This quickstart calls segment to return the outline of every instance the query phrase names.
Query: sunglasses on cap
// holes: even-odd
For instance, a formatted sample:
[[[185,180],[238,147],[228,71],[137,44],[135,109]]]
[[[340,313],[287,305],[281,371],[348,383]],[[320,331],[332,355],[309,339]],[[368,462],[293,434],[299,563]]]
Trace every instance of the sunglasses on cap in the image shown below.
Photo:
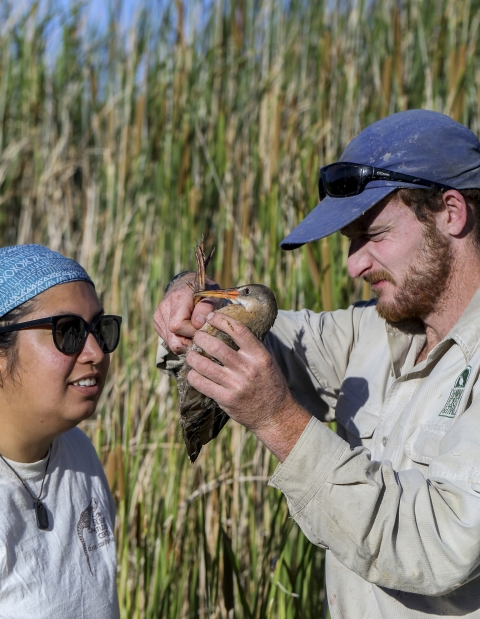
[[[116,348],[119,341],[122,317],[113,315],[99,315],[90,324],[79,316],[67,314],[69,315],[59,315],[0,327],[0,334],[51,324],[53,340],[56,347],[62,354],[71,355],[80,352],[84,346],[88,336],[91,332],[103,353],[112,353]]]
[[[340,198],[354,196],[363,192],[367,183],[378,180],[395,181],[401,181],[416,185],[420,185],[426,187],[435,187],[445,191],[454,188],[440,183],[393,171],[361,164],[342,162],[337,162],[320,168],[319,173],[318,189],[320,201],[327,196]]]

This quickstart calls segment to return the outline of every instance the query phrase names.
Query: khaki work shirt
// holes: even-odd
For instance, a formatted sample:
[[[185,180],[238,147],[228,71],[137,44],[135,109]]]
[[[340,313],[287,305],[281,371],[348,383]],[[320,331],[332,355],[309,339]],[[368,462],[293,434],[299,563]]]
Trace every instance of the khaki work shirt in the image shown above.
[[[480,290],[447,337],[430,352],[426,360],[415,366],[415,360],[425,341],[425,335],[412,325],[391,326],[378,316],[373,302],[353,305],[346,310],[316,314],[309,311],[281,312],[265,343],[281,366],[294,397],[314,415],[287,459],[277,468],[269,483],[285,494],[291,514],[312,543],[327,548],[326,559],[327,596],[332,619],[432,619],[436,617],[480,617],[480,367]],[[159,368],[174,371],[183,362],[159,345]],[[333,433],[322,421],[336,418],[338,434]]]

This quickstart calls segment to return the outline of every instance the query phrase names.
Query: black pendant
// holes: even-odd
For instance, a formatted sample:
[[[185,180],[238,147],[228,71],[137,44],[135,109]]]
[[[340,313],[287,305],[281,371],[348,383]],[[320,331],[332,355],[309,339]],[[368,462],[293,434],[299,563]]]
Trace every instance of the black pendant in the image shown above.
[[[41,501],[37,500],[34,503],[37,525],[39,529],[44,530],[48,529],[49,523],[47,511],[45,507]]]

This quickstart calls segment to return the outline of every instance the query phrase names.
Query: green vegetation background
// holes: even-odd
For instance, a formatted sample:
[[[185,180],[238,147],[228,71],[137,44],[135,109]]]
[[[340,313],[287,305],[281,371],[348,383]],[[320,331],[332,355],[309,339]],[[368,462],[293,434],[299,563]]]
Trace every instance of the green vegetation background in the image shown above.
[[[276,465],[274,459],[240,427],[231,423],[191,467],[180,439],[174,385],[156,372],[152,316],[167,281],[178,271],[193,267],[193,242],[205,233],[207,247],[217,246],[211,274],[224,286],[257,281],[273,287],[281,308],[333,309],[369,294],[368,288],[346,277],[347,244],[339,235],[288,253],[279,251],[279,242],[316,204],[316,168],[336,159],[348,141],[366,125],[392,112],[420,106],[445,112],[479,133],[480,61],[478,46],[480,7],[479,0],[295,0],[280,2],[269,0],[171,0],[163,12],[153,0],[141,4],[126,32],[119,28],[114,8],[105,29],[86,22],[81,2],[62,17],[55,47],[48,45],[62,12],[54,1],[22,3],[0,0],[0,244],[40,242],[77,259],[92,275],[106,309],[124,316],[123,342],[115,354],[97,417],[84,425],[96,445],[117,502],[118,584],[123,618],[245,617],[312,618],[325,617],[323,551],[310,544],[288,516],[285,499],[265,483]]]

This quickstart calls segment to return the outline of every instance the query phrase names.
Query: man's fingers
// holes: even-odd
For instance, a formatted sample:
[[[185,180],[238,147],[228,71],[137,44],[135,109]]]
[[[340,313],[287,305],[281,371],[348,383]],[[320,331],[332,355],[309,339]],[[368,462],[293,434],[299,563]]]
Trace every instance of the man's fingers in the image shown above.
[[[190,351],[187,355],[186,360],[189,366],[208,380],[218,385],[224,385],[226,377],[226,372],[225,368],[206,357],[194,351]]]
[[[234,350],[218,338],[211,335],[204,331],[198,331],[194,338],[195,344],[199,346],[202,350],[225,366],[233,366],[238,365],[238,356]]]
[[[191,369],[187,375],[187,379],[190,385],[203,394],[217,402],[222,401],[225,394],[225,388],[224,388],[211,380],[205,377],[195,369]]]
[[[183,294],[173,293],[169,299],[169,315],[167,323],[168,330],[176,335],[188,337],[192,338],[196,330],[191,324],[191,317],[193,309],[193,299]]]
[[[161,313],[159,309],[158,307],[154,314],[154,326],[155,330],[160,337],[165,340],[164,336],[165,334],[166,329],[165,328],[165,324]]]
[[[156,309],[154,316],[154,326],[157,333],[171,351],[176,354],[184,354],[191,345],[195,333],[205,324],[206,316],[221,305],[221,300],[207,299],[202,301],[195,306],[191,287],[188,285],[194,283],[195,273],[189,273],[174,283]],[[208,288],[218,288],[218,284],[211,280],[207,279]]]
[[[167,344],[172,352],[178,355],[184,354],[191,345],[192,344],[192,340],[188,338],[180,337],[174,335],[170,335]]]
[[[244,377],[234,373],[209,359],[191,350],[187,356],[187,362],[192,369],[188,372],[187,379],[190,385],[208,397],[212,398],[226,410],[230,407],[243,392],[244,384]]]
[[[192,325],[197,329],[199,329],[205,324],[207,316],[214,311],[215,307],[215,303],[211,300],[206,299],[199,302],[195,307],[192,314],[191,319]]]
[[[273,359],[265,348],[244,324],[227,316],[216,320],[217,316],[209,318],[209,324],[216,326],[236,339],[239,350],[234,350],[219,338],[215,337],[204,331],[199,331],[195,334],[194,343],[198,346],[208,355],[220,363],[220,366],[207,358],[201,359],[201,355],[192,352],[187,355],[187,362],[204,376],[226,387],[228,384],[234,391],[237,387],[243,389],[244,383],[256,384],[265,372],[275,372]],[[194,367],[190,361],[190,355],[195,355]]]
[[[192,339],[196,332],[197,331],[189,319],[180,319],[177,314],[175,317],[170,320],[168,324],[168,330],[176,336],[180,337],[184,337]]]
[[[219,312],[217,312],[208,315],[207,320],[212,326],[229,335],[236,344],[242,349],[248,348],[252,346],[257,347],[260,343],[247,326],[235,319]]]

